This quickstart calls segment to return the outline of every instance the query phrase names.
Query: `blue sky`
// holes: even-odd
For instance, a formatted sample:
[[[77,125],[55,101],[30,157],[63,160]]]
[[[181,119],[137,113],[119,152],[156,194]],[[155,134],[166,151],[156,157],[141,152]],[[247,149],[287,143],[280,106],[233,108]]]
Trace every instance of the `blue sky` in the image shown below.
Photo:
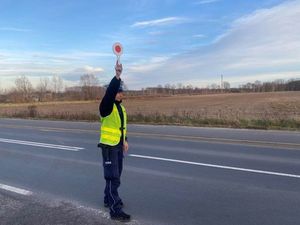
[[[255,80],[268,81],[279,79],[300,78],[300,1],[264,0],[146,0],[110,0],[104,1],[88,0],[0,0],[0,87],[4,89],[13,86],[15,78],[21,75],[27,75],[35,86],[41,77],[61,76],[68,86],[78,84],[81,74],[90,73],[96,74],[102,84],[108,83],[113,75],[115,57],[112,52],[112,44],[117,41],[123,44],[124,52],[121,58],[124,68],[123,78],[130,89],[138,89],[151,86],[182,83],[202,87],[212,83],[218,83],[221,75],[234,86]]]

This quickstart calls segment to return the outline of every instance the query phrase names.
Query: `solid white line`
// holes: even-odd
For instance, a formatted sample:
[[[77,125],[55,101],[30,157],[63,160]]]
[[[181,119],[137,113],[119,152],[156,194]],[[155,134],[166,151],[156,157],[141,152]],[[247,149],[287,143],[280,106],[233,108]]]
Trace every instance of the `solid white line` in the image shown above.
[[[16,144],[25,145],[40,147],[50,148],[54,149],[58,149],[72,151],[78,151],[83,149],[85,148],[78,147],[66,146],[62,145],[58,145],[43,143],[36,142],[24,141],[20,140],[8,139],[0,138],[0,142]]]
[[[33,192],[22,189],[6,185],[2,184],[0,184],[0,189],[6,190],[12,192],[17,193],[22,195],[26,195],[27,196],[32,195],[32,193]]]
[[[250,169],[235,167],[226,166],[210,164],[202,163],[187,161],[179,160],[164,158],[156,157],[141,155],[129,154],[129,156],[134,157],[147,159],[151,159],[163,161],[175,162],[179,163],[195,165],[209,167],[224,169],[240,171],[256,173],[272,175],[281,176],[287,177],[300,178],[300,175],[290,174],[285,173],[281,173],[269,171],[258,170]]]

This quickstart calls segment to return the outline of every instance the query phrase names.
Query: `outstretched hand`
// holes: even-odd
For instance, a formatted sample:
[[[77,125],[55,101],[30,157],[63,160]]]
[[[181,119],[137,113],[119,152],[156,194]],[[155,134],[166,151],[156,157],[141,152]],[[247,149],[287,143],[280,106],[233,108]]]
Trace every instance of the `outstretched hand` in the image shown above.
[[[117,59],[115,67],[116,75],[117,79],[119,79],[121,75],[123,68],[122,69],[122,64],[119,64],[118,60]]]

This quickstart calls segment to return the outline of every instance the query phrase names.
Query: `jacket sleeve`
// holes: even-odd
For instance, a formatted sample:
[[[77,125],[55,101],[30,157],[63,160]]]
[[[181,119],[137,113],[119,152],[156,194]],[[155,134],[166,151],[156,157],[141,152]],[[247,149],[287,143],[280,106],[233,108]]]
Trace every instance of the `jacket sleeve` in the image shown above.
[[[116,95],[120,86],[121,80],[122,79],[117,79],[115,76],[111,81],[101,102],[99,106],[99,110],[101,117],[105,117],[111,114],[111,113],[113,109],[113,103],[114,105]]]

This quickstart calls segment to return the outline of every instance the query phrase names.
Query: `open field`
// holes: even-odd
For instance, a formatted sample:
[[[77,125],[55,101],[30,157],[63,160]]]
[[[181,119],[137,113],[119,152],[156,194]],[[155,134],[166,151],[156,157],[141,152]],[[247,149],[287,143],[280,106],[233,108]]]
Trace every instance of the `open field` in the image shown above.
[[[155,96],[139,97],[130,97],[123,101],[128,111],[129,121],[139,123],[179,124],[185,125],[235,127],[251,128],[300,129],[300,92],[271,92],[269,93],[247,93],[225,94],[186,96],[179,96],[159,97]],[[42,103],[20,104],[0,104],[0,117],[17,117],[24,118],[29,117],[53,119],[88,120],[98,120],[98,101],[79,101],[75,102],[58,102]]]

